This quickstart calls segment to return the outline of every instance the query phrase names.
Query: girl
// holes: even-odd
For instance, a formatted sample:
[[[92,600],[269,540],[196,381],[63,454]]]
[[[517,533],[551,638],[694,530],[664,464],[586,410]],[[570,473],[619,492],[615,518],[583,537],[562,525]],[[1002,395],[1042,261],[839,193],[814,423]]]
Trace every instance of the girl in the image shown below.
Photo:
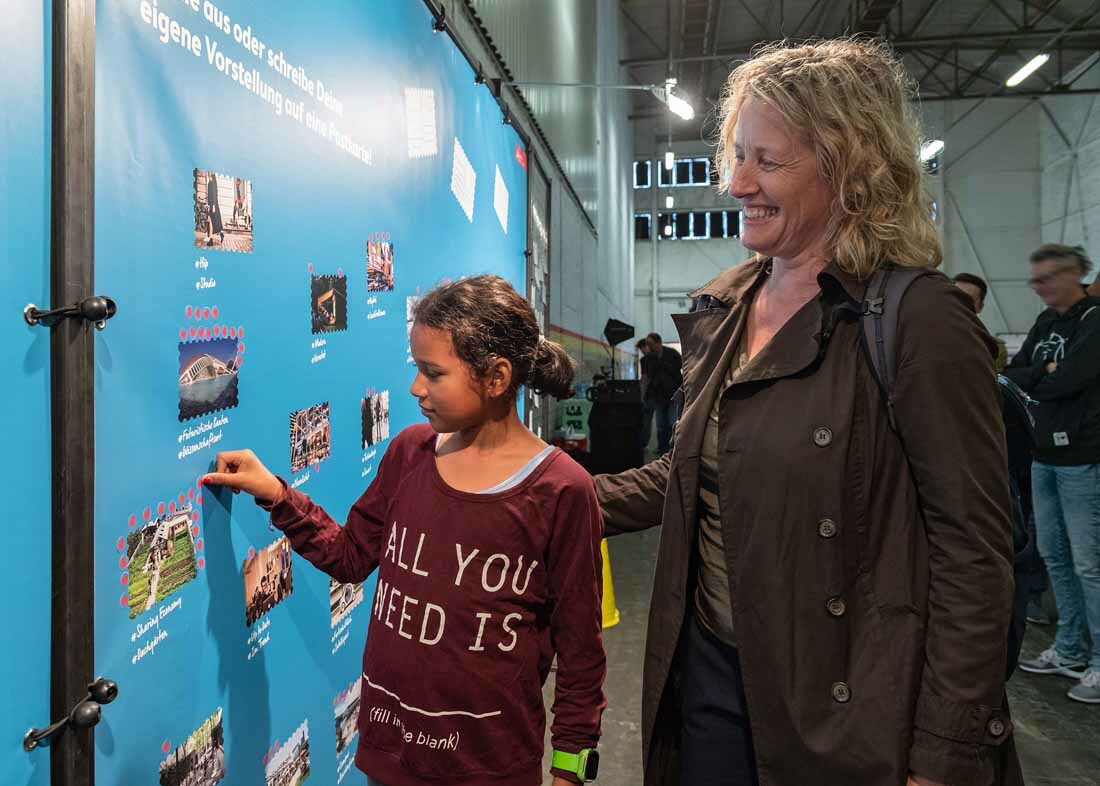
[[[520,385],[563,399],[570,393],[574,365],[562,347],[541,337],[531,307],[501,277],[482,275],[443,285],[424,296],[416,307],[410,341],[418,372],[411,388],[428,423],[411,426],[396,436],[383,457],[376,477],[340,527],[324,510],[266,469],[250,450],[219,453],[216,470],[202,481],[252,493],[299,553],[339,582],[361,582],[379,568],[371,629],[364,655],[356,764],[378,785],[533,786],[540,784],[545,718],[541,689],[555,653],[558,660],[552,731],[554,786],[580,782],[595,776],[605,662],[601,636],[601,519],[591,478],[563,452],[547,445],[522,425],[515,406]]]

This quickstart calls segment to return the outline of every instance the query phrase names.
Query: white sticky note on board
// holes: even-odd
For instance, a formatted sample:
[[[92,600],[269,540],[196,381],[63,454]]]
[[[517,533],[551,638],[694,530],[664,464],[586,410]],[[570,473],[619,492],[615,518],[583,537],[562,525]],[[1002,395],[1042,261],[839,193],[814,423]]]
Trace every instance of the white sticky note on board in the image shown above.
[[[433,156],[438,153],[434,90],[423,88],[404,88],[405,98],[406,122],[408,137],[408,154],[410,159]]]
[[[476,184],[476,174],[458,139],[455,137],[452,172],[451,189],[470,222],[473,221],[474,200]]]
[[[507,235],[508,227],[508,216],[509,194],[500,172],[498,165],[495,169],[494,196],[494,208],[503,230]]]

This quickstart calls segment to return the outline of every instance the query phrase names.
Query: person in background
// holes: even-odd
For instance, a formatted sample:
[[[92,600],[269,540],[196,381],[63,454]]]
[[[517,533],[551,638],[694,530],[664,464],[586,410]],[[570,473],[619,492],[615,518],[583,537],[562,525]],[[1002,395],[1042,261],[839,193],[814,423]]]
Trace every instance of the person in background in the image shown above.
[[[648,353],[648,345],[644,338],[636,342],[637,358],[637,370],[641,388],[642,406],[640,436],[641,447],[644,452],[648,446],[651,436],[654,411],[646,396],[646,392],[650,371],[647,359]]]
[[[1100,298],[1089,295],[1081,281],[1093,265],[1082,247],[1047,243],[1031,254],[1030,284],[1047,307],[1038,318],[1004,374],[1037,401],[1035,460],[1032,467],[1032,494],[1039,548],[1054,590],[1059,620],[1054,644],[1035,658],[1020,660],[1020,669],[1033,673],[1062,675],[1079,681],[1068,692],[1069,699],[1100,705]],[[1091,635],[1091,650],[1085,646],[1086,635]]]
[[[984,279],[974,274],[964,272],[956,275],[953,279],[956,286],[967,294],[973,304],[975,314],[980,314],[984,308],[985,299],[988,291],[988,285]],[[1008,353],[1006,343],[999,337],[994,335],[993,338],[997,345],[997,356],[995,360],[995,368],[998,373],[1002,372],[1008,362]]]
[[[670,347],[664,347],[661,336],[655,331],[646,336],[647,352],[646,358],[649,376],[646,384],[645,401],[652,409],[656,420],[658,453],[663,455],[669,450],[673,427],[676,419],[676,408],[674,397],[682,383],[682,359],[680,353]]]

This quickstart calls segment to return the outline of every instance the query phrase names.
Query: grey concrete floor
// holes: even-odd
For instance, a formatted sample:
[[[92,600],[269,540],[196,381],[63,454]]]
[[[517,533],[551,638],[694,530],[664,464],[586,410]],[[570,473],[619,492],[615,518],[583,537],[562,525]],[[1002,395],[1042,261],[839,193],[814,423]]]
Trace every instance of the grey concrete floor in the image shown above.
[[[603,737],[601,741],[601,786],[642,786],[640,724],[642,664],[648,612],[659,532],[653,531],[609,540],[613,585],[622,622],[604,632],[609,667],[605,687],[608,703],[603,719]],[[1100,705],[1084,705],[1070,700],[1064,695],[1073,683],[1067,678],[1016,673],[1007,687],[1017,732],[1017,744],[1027,786],[1100,786]],[[1033,656],[1049,645],[1054,627],[1030,627],[1022,656]],[[552,681],[547,685],[547,707],[552,705]]]

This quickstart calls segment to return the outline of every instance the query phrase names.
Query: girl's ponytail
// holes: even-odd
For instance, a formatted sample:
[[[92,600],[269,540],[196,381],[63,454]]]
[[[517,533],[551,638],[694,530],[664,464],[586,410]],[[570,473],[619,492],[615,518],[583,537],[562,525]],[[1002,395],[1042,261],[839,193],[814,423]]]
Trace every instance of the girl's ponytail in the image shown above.
[[[536,347],[528,384],[536,394],[546,394],[558,399],[570,398],[573,393],[573,381],[576,370],[575,362],[561,345],[541,336]]]

